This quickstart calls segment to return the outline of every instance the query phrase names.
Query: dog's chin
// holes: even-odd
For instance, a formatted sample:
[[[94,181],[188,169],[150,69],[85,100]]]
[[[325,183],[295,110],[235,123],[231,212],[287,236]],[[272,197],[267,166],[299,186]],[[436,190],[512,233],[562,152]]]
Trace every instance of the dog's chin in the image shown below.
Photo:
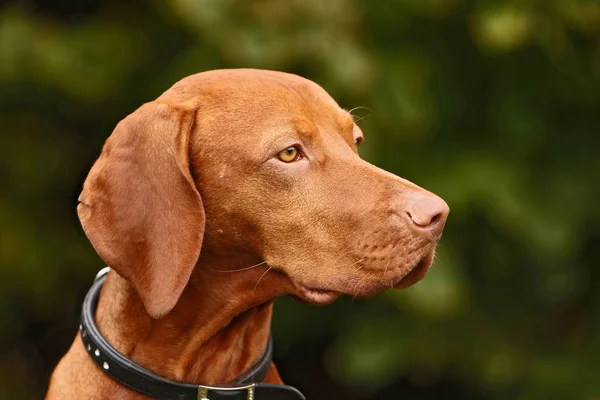
[[[341,296],[343,293],[338,292],[329,290],[313,289],[307,287],[303,285],[298,285],[298,289],[296,294],[291,295],[294,299],[300,302],[305,303],[317,305],[327,305],[331,303]]]
[[[399,282],[394,285],[394,289],[402,289],[407,288],[413,285],[419,281],[424,278],[432,264],[434,253],[432,253],[425,257],[418,262],[415,267],[411,269],[409,273],[399,280]]]
[[[344,294],[348,294],[360,298],[365,298],[391,288],[398,289],[408,288],[424,278],[432,264],[434,256],[433,251],[423,257],[410,268],[400,276],[391,279],[388,277],[383,280],[369,283],[365,280],[364,285],[353,285],[353,290],[347,291],[338,287],[334,290],[319,288],[308,287],[300,283],[295,283],[296,291],[290,295],[299,302],[317,305],[326,305],[331,303]]]

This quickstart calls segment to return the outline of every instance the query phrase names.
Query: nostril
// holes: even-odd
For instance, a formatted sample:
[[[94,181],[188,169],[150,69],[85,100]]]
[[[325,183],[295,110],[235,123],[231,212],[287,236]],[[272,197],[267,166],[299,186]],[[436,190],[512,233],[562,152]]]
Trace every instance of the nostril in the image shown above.
[[[434,231],[435,234],[441,233],[448,211],[448,206],[442,199],[434,195],[418,198],[406,212],[407,215],[416,226]]]
[[[414,224],[420,227],[427,228],[436,224],[441,218],[441,213],[436,214],[432,216],[430,215],[421,215],[417,214],[413,215],[410,211],[406,211],[407,216],[409,217]]]

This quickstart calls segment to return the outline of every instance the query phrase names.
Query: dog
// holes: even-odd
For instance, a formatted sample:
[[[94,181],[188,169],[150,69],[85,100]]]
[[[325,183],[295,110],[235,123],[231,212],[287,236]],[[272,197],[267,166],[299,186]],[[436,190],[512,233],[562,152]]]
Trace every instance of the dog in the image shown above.
[[[102,260],[112,268],[101,290],[94,318],[102,335],[121,355],[163,379],[193,384],[214,385],[230,382],[253,365],[269,344],[273,300],[289,294],[309,304],[329,304],[343,294],[365,297],[392,287],[405,288],[422,279],[431,265],[450,208],[441,198],[406,180],[378,168],[360,158],[357,150],[364,136],[350,113],[339,106],[318,84],[293,74],[261,70],[240,69],[207,71],[182,79],[152,102],[147,103],[119,122],[86,178],[77,209],[83,229]],[[98,367],[82,341],[83,329],[53,373],[46,399],[149,399],[113,379]],[[275,366],[270,362],[264,381],[275,385],[283,383]]]

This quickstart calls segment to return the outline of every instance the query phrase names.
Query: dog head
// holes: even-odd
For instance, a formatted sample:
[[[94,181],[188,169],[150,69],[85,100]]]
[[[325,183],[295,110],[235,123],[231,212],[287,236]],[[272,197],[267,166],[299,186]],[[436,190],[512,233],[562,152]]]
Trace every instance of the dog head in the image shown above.
[[[147,103],[118,124],[85,182],[77,211],[85,231],[101,257],[136,288],[150,315],[160,318],[173,308],[197,264],[204,255],[255,262],[278,276],[280,282],[273,295],[290,294],[313,303],[328,303],[343,293],[365,297],[389,287],[407,287],[422,278],[429,268],[448,213],[448,205],[438,197],[408,181],[380,169],[362,160],[357,152],[364,135],[351,117],[319,85],[294,75],[268,71],[246,70],[224,70],[197,74],[179,82],[153,102]],[[232,268],[241,266],[224,262]]]

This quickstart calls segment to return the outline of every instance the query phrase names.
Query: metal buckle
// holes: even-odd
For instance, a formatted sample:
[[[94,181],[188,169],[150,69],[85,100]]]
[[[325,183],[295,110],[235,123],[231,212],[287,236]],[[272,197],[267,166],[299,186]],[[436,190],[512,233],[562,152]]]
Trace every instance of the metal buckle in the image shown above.
[[[253,383],[248,385],[235,387],[220,387],[202,386],[198,386],[198,395],[197,400],[210,400],[208,395],[209,391],[220,391],[231,392],[236,391],[247,390],[248,395],[247,396],[247,400],[255,400],[254,394],[255,392],[255,384]]]
[[[108,272],[112,269],[108,266],[103,268],[95,275],[94,282],[98,281],[100,279],[104,276],[108,274]]]

